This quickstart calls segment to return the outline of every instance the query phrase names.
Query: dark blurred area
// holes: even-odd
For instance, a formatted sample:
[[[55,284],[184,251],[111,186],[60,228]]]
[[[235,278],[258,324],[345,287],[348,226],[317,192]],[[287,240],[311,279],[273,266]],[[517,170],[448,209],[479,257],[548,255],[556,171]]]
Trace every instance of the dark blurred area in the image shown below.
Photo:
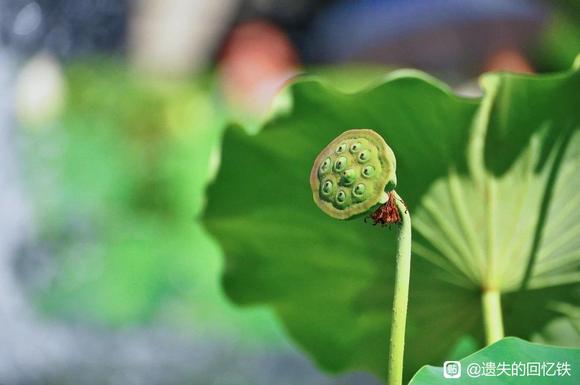
[[[279,88],[296,73],[315,73],[344,84],[359,84],[400,67],[418,68],[442,79],[465,95],[478,95],[477,77],[484,71],[503,70],[528,73],[568,69],[580,49],[579,1],[417,0],[306,1],[302,0],[1,0],[0,5],[0,384],[375,384],[380,382],[366,373],[324,374],[290,339],[268,308],[240,309],[230,304],[220,288],[221,250],[198,222],[205,203],[205,188],[219,168],[221,134],[228,121],[252,121],[265,114]]]
[[[99,55],[129,56],[139,50],[141,39],[148,42],[149,50],[154,54],[155,44],[183,49],[182,55],[191,57],[194,50],[201,66],[190,65],[185,71],[207,69],[214,62],[230,31],[246,21],[261,19],[278,27],[288,36],[303,62],[310,65],[351,62],[383,63],[387,65],[413,67],[432,72],[468,76],[477,75],[491,55],[499,51],[512,50],[533,61],[538,70],[551,70],[558,66],[554,58],[541,56],[550,48],[542,46],[557,22],[571,30],[577,28],[575,21],[580,8],[576,1],[559,1],[437,0],[433,1],[367,0],[354,2],[325,0],[313,1],[224,0],[215,2],[96,0],[7,0],[2,3],[1,38],[3,45],[24,59],[40,51],[46,51],[65,61],[81,57]],[[579,42],[567,40],[568,50],[573,53]]]

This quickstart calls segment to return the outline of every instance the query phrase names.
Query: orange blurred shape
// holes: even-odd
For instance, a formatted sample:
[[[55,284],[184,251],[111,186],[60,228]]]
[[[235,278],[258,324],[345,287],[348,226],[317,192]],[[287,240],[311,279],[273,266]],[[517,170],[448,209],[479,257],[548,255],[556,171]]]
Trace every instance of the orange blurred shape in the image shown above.
[[[504,49],[493,52],[491,55],[489,55],[485,63],[484,70],[485,72],[498,71],[504,71],[518,73],[526,73],[531,74],[535,72],[524,56],[517,49]]]
[[[266,111],[276,93],[287,80],[298,72],[299,64],[298,56],[294,47],[284,32],[273,24],[265,21],[256,20],[245,22],[235,27],[228,37],[221,53],[218,66],[221,87],[228,104],[235,110],[241,110],[246,114],[259,116]]]

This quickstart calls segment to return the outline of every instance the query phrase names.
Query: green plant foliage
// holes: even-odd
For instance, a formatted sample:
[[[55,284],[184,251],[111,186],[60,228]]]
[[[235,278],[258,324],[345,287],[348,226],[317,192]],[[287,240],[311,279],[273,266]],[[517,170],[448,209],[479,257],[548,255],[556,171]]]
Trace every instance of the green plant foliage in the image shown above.
[[[486,95],[479,99],[459,98],[447,86],[417,71],[395,71],[373,86],[348,94],[314,78],[297,79],[285,92],[283,105],[254,137],[235,127],[224,133],[222,166],[216,183],[210,188],[205,223],[226,251],[225,291],[239,304],[268,304],[274,308],[295,340],[323,367],[332,371],[363,369],[385,378],[396,238],[388,229],[366,225],[360,221],[340,222],[321,214],[313,201],[307,177],[318,152],[340,133],[352,128],[372,128],[385,138],[397,157],[398,190],[413,214],[413,259],[406,347],[406,378],[426,363],[439,364],[466,335],[482,341],[481,289],[493,285],[503,292],[506,334],[528,338],[539,333],[555,318],[573,322],[575,312],[561,312],[562,306],[578,302],[580,222],[580,201],[577,194],[580,180],[574,172],[579,160],[580,136],[575,96],[580,86],[577,70],[541,77],[490,73],[481,80]]]
[[[456,379],[445,378],[443,374],[444,369],[440,367],[426,366],[420,369],[408,385],[428,385],[449,384],[451,380],[461,384],[475,384],[508,385],[512,384],[533,385],[555,384],[568,385],[576,384],[578,377],[574,368],[580,367],[580,349],[574,349],[542,345],[525,341],[512,337],[507,337],[461,360],[461,376]]]
[[[569,64],[580,51],[580,2],[573,0],[558,1],[554,4],[555,8],[552,12],[542,30],[539,40],[538,46],[535,50],[535,60],[540,66],[554,70],[564,70],[568,68]]]

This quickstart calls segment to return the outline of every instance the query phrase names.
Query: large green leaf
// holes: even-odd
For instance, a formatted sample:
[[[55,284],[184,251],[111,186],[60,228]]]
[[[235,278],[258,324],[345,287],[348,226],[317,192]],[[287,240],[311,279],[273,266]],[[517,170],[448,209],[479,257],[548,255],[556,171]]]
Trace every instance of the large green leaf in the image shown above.
[[[517,338],[509,337],[501,340],[461,360],[458,374],[446,372],[447,376],[459,376],[454,379],[444,377],[444,367],[425,366],[414,376],[409,385],[429,385],[448,384],[452,382],[469,385],[474,384],[507,385],[511,384],[540,385],[548,384],[568,385],[577,384],[579,377],[577,370],[580,365],[580,349],[574,349],[543,345],[527,342]]]
[[[350,128],[373,128],[387,140],[397,156],[399,192],[406,200],[413,217],[414,243],[406,354],[406,377],[426,363],[440,363],[466,334],[482,341],[481,290],[492,285],[504,291],[507,334],[528,338],[540,332],[554,317],[570,317],[557,309],[578,299],[578,292],[569,287],[578,283],[580,228],[576,227],[580,202],[572,193],[578,189],[579,178],[571,174],[578,161],[578,116],[574,104],[574,91],[580,87],[577,71],[553,75],[536,77],[489,73],[482,81],[486,95],[479,100],[456,97],[446,86],[424,74],[413,71],[395,71],[373,87],[347,94],[312,78],[299,79],[285,91],[280,109],[257,136],[249,136],[237,127],[225,132],[222,165],[217,181],[210,190],[205,223],[224,248],[227,260],[224,284],[231,299],[242,304],[269,304],[275,309],[296,341],[321,365],[330,370],[364,369],[385,377],[393,277],[396,233],[384,228],[370,227],[361,221],[340,222],[327,217],[313,204],[307,177],[316,154],[337,135]]]

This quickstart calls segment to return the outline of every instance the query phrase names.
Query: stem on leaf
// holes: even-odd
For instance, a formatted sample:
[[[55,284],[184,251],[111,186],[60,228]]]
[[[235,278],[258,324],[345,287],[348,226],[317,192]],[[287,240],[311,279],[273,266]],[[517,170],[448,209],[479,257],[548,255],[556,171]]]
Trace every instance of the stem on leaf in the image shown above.
[[[410,277],[411,259],[411,219],[408,211],[403,201],[396,192],[393,191],[393,197],[400,213],[401,221],[401,225],[398,240],[398,248],[396,258],[396,275],[395,279],[393,307],[391,330],[388,375],[388,385],[401,385],[403,380],[403,366],[406,320]]]
[[[503,338],[504,334],[501,303],[501,294],[499,290],[495,289],[484,289],[482,295],[482,304],[486,341],[487,345],[491,344]]]

